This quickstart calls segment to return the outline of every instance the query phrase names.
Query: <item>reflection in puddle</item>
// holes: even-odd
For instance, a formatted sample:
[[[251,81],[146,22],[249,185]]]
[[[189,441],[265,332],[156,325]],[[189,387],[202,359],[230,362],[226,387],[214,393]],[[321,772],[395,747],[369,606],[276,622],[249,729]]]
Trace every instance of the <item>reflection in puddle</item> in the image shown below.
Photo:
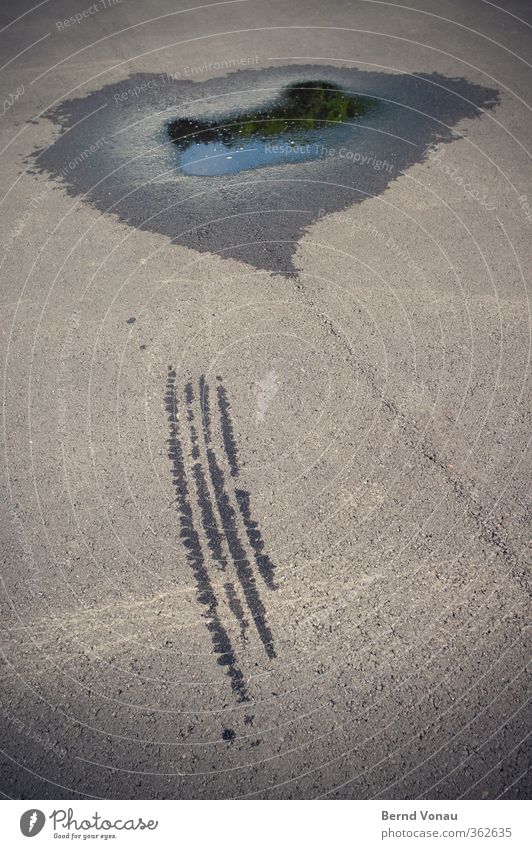
[[[324,81],[295,82],[287,87],[276,101],[264,107],[248,113],[218,117],[210,121],[182,118],[171,121],[168,125],[169,136],[180,152],[179,165],[184,174],[196,176],[217,176],[265,166],[306,161],[326,156],[327,149],[348,138],[350,122],[366,112],[371,106],[370,98],[355,98],[332,84]]]

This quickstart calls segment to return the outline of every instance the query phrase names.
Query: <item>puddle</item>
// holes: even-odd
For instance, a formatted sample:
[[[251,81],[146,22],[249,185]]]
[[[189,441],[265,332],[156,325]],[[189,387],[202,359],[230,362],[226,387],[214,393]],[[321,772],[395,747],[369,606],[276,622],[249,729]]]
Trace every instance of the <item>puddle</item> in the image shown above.
[[[327,151],[346,140],[349,134],[349,125],[371,108],[371,99],[354,97],[326,81],[308,81],[292,83],[269,105],[244,114],[235,113],[224,118],[221,124],[219,118],[208,121],[179,118],[168,123],[168,135],[179,152],[179,168],[185,175],[202,176],[219,176],[271,165],[302,162],[327,156]]]
[[[308,64],[258,70],[242,70],[203,83],[169,78],[164,74],[136,74],[120,82],[109,84],[83,97],[63,102],[45,114],[60,130],[51,144],[30,157],[30,169],[59,182],[68,194],[136,229],[151,231],[195,251],[216,253],[286,276],[298,273],[293,259],[299,239],[320,216],[337,213],[380,194],[407,169],[426,158],[429,145],[453,142],[459,122],[475,119],[498,102],[499,92],[464,80],[433,73],[414,75],[366,71]]]

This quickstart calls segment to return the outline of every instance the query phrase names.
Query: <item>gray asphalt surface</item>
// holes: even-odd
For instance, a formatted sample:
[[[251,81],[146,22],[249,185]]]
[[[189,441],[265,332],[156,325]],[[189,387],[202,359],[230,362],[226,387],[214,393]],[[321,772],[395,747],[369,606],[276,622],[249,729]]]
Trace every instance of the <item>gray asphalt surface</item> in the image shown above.
[[[3,399],[1,792],[14,798],[522,798],[530,795],[529,568],[529,273],[532,188],[529,158],[532,10],[528,1],[420,0],[416,8],[384,2],[222,2],[193,9],[164,0],[79,5],[51,0],[36,7],[8,0],[0,10],[4,104],[0,127]],[[256,106],[293,80],[328,80],[376,100],[378,108],[327,158],[212,178],[182,176],[164,134],[165,120],[184,114],[219,114]]]

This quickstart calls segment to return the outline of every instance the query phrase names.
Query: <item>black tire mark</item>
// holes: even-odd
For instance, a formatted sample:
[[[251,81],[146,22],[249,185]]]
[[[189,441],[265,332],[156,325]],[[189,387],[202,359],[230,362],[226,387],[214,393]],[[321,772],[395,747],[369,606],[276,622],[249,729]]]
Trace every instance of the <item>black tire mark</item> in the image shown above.
[[[227,561],[222,549],[222,537],[219,531],[214,509],[203,469],[200,462],[196,462],[192,468],[196,489],[197,501],[201,511],[203,528],[207,539],[208,546],[214,559],[222,570],[226,569]],[[200,456],[197,432],[194,423],[194,414],[192,406],[194,396],[192,384],[188,383],[185,388],[185,395],[187,403],[187,416],[189,424],[192,446],[192,457],[197,460]]]
[[[206,478],[200,462],[196,462],[192,470],[195,483],[197,500],[202,516],[202,524],[210,551],[214,559],[218,564],[221,570],[225,570],[227,566],[227,561],[223,551],[222,540],[217,521]],[[192,458],[197,459],[200,455],[197,432],[194,422],[194,413],[192,405],[194,400],[194,391],[191,383],[187,383],[185,390],[185,395],[187,403],[187,417],[189,424],[192,447]],[[245,618],[243,607],[237,596],[233,586],[229,581],[224,585],[230,609],[238,621],[241,635],[244,635],[248,624]]]
[[[236,489],[235,494],[251,548],[252,548],[259,572],[267,586],[271,589],[278,589],[274,581],[274,571],[275,567],[268,555],[263,553],[264,547],[264,542],[256,521],[253,521],[250,510],[250,494],[247,490]]]
[[[210,409],[209,398],[209,388],[207,383],[206,385],[205,375],[201,375],[199,379],[200,401],[202,416],[202,420],[203,430],[206,435],[209,443],[211,439]]]
[[[251,515],[250,501],[251,495],[247,490],[237,489],[235,494],[250,545],[253,551],[259,572],[267,586],[271,589],[277,589],[274,579],[275,566],[270,559],[264,552],[264,542],[257,523]],[[218,404],[220,412],[221,432],[232,477],[237,477],[239,473],[238,458],[238,453],[230,411],[230,405],[225,387],[220,382],[217,388]]]
[[[238,456],[232,420],[230,414],[230,406],[224,385],[220,383],[217,388],[218,404],[220,412],[220,416],[222,436],[226,454],[229,464],[231,476],[237,477],[239,472],[238,463]]]
[[[209,470],[219,514],[226,538],[229,550],[234,562],[238,578],[242,588],[249,610],[262,643],[267,654],[270,659],[276,656],[274,648],[272,635],[266,620],[266,612],[257,588],[254,575],[238,532],[236,521],[236,515],[225,488],[225,479],[224,474],[217,461],[216,456],[211,444],[210,419],[209,388],[203,375],[199,382],[202,401],[202,405],[204,426],[203,430]]]
[[[218,615],[218,604],[203,557],[200,541],[194,526],[187,481],[182,447],[180,439],[175,382],[176,375],[174,370],[169,366],[165,396],[165,407],[167,412],[170,434],[168,441],[168,456],[172,463],[172,474],[180,523],[180,536],[187,551],[187,559],[192,568],[196,583],[198,601],[206,607],[207,627],[210,633],[218,664],[226,667],[233,691],[237,696],[239,701],[249,701],[243,674],[236,662],[235,654],[228,635]]]

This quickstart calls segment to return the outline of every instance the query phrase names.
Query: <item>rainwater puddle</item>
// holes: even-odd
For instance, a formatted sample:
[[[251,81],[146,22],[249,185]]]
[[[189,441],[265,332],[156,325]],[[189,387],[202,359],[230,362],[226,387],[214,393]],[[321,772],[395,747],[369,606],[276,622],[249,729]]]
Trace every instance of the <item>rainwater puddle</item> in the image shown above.
[[[459,136],[465,120],[490,119],[484,114],[498,103],[499,93],[461,78],[449,78],[438,73],[406,74],[308,64],[240,71],[201,82],[170,78],[164,73],[137,74],[52,106],[40,120],[53,122],[55,131],[28,159],[29,170],[61,185],[63,191],[134,229],[153,232],[189,249],[214,254],[286,276],[297,274],[297,244],[317,220],[380,196],[412,166],[425,160],[432,145],[452,143]],[[345,240],[345,250],[351,250],[353,235]]]

